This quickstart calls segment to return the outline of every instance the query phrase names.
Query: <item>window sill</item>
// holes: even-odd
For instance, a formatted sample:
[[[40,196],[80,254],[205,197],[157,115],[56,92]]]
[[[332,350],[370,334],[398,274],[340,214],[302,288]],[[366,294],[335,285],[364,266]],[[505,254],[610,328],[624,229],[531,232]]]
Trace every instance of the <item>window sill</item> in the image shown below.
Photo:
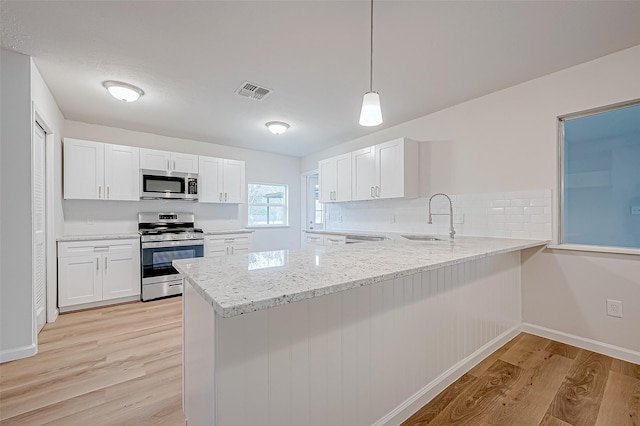
[[[554,250],[583,251],[587,252],[610,253],[617,254],[640,255],[640,249],[632,248],[614,247],[600,246],[596,246],[573,244],[548,244],[547,248]]]
[[[270,229],[287,228],[291,228],[291,226],[287,225],[248,225],[244,228],[249,229]]]

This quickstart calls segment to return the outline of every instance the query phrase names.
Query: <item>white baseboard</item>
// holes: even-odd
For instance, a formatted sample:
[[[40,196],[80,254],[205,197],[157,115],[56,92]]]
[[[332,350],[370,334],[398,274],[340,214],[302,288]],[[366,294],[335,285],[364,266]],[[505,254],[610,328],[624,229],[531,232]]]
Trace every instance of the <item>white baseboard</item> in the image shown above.
[[[528,323],[523,323],[521,327],[522,331],[570,345],[602,354],[636,364],[640,364],[640,352],[635,351],[598,341],[547,328]]]
[[[373,426],[386,426],[399,425],[463,375],[487,357],[520,333],[520,325],[517,325],[498,336],[464,359],[460,361],[432,381],[406,400],[393,410],[373,424]]]
[[[8,362],[11,361],[36,355],[37,353],[37,344],[32,344],[26,346],[0,351],[0,363]]]

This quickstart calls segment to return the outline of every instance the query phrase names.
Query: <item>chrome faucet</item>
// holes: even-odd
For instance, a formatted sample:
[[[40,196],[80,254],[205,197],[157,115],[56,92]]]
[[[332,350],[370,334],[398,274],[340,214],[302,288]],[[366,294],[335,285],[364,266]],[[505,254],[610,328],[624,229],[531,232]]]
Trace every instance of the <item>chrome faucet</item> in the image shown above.
[[[446,197],[448,199],[450,208],[449,214],[450,218],[450,230],[449,235],[452,240],[456,234],[453,223],[453,211],[452,202],[449,196],[443,193],[435,193],[429,198],[428,205],[428,224],[433,224],[432,217],[434,215],[446,215],[446,213],[431,213],[431,202],[433,198],[439,195]]]

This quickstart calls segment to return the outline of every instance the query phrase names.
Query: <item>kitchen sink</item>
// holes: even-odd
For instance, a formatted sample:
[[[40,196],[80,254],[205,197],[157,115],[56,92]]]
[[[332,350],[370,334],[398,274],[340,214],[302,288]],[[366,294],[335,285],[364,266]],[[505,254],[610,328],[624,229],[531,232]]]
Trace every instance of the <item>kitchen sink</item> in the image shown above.
[[[441,238],[431,235],[419,235],[413,234],[415,235],[402,235],[400,236],[406,239],[418,241],[446,241],[442,238]]]

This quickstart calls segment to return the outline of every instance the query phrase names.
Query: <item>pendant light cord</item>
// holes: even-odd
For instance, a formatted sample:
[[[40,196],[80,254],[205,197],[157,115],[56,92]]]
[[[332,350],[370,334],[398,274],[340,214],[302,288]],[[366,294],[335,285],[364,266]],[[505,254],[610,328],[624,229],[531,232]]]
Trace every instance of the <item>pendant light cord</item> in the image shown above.
[[[372,92],[373,68],[373,0],[371,0],[371,11],[370,34],[370,90],[368,91]]]

